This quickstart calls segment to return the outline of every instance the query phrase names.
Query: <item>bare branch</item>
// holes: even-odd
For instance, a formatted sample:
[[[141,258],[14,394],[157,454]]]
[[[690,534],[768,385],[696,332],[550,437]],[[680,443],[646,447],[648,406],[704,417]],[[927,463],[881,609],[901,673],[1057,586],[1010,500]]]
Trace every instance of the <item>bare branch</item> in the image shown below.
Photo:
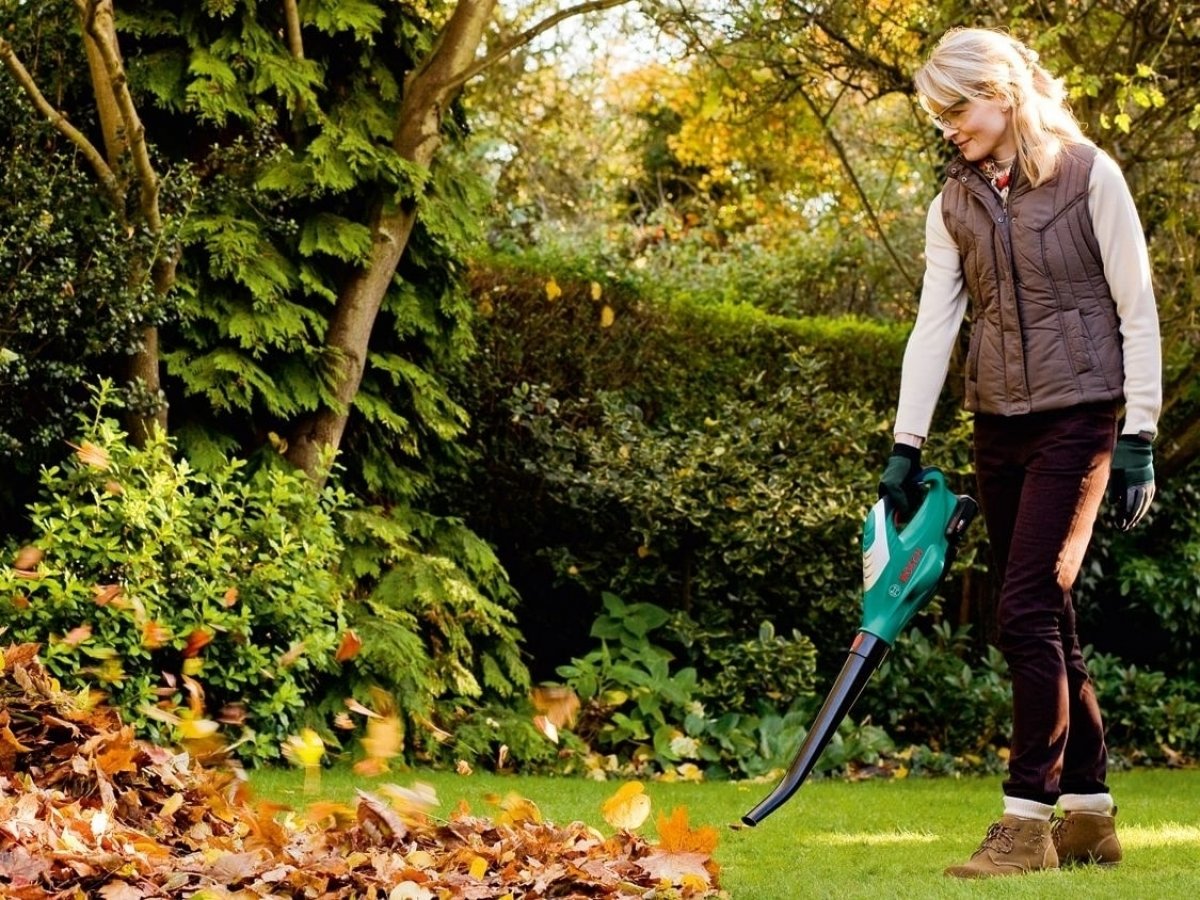
[[[0,56],[5,66],[38,110],[52,127],[71,141],[80,151],[96,174],[115,209],[120,213],[124,209],[117,177],[104,158],[102,153],[45,98],[32,76],[25,67],[8,41],[0,36]]]
[[[298,6],[296,0],[283,0],[286,22],[286,30],[288,46],[294,59],[304,59],[304,52]]]
[[[107,70],[116,102],[125,126],[125,133],[141,185],[139,206],[152,232],[158,234],[162,229],[162,221],[158,203],[159,180],[150,157],[144,128],[132,97],[116,40],[112,0],[74,0],[82,16],[85,29],[95,42],[100,52]]]
[[[811,95],[801,86],[797,85],[797,92],[820,124],[827,140],[833,148],[857,195],[869,220],[899,272],[914,291],[918,289],[919,285],[890,242],[852,165],[841,141],[833,130],[829,122],[829,114],[833,111],[822,112]]]
[[[592,12],[601,11],[629,3],[631,0],[590,0],[553,14],[511,39],[468,67],[447,84],[447,88],[452,89],[462,85],[515,50],[531,42],[539,36],[567,19]]]

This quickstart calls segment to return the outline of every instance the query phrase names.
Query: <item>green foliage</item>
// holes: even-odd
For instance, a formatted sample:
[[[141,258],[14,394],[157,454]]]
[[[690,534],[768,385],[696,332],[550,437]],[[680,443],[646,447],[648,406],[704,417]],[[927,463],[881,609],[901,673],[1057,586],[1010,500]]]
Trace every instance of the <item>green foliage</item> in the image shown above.
[[[237,460],[207,474],[173,459],[169,442],[157,434],[142,448],[131,447],[115,422],[100,415],[109,393],[100,391],[96,416],[83,431],[79,457],[42,472],[40,499],[29,508],[34,530],[32,545],[46,554],[34,576],[6,564],[0,571],[0,622],[7,626],[9,640],[42,642],[45,665],[68,685],[101,689],[132,723],[151,737],[170,738],[146,710],[162,703],[186,706],[184,675],[200,683],[209,713],[245,718],[245,728],[238,751],[247,760],[273,759],[327,675],[335,669],[334,654],[345,618],[347,584],[338,569],[342,548],[338,518],[349,501],[337,488],[315,489],[305,475],[274,467],[249,468]]]
[[[132,278],[133,261],[152,254],[156,245],[144,228],[124,228],[90,175],[80,170],[70,145],[39,119],[23,94],[6,75],[0,77],[0,466],[8,476],[0,487],[0,509],[14,508],[27,499],[24,486],[34,482],[39,465],[57,460],[74,426],[74,415],[88,402],[83,383],[113,369],[119,360],[139,345],[144,327],[160,322],[169,311],[155,299],[148,277]],[[61,51],[61,43],[75,38],[48,24],[39,34],[38,49],[50,59]]]
[[[705,622],[721,622],[736,608],[737,620],[766,617],[806,631],[815,624],[811,609],[852,615],[859,588],[859,566],[838,563],[852,548],[861,523],[863,487],[875,474],[865,468],[866,442],[876,424],[856,398],[830,392],[822,382],[818,364],[794,357],[781,387],[770,389],[755,378],[710,411],[712,417],[697,426],[647,424],[640,408],[611,395],[600,395],[594,404],[560,402],[532,387],[517,394],[512,405],[512,421],[528,428],[534,447],[526,464],[554,489],[559,522],[585,523],[590,532],[573,541],[550,545],[561,574],[597,590],[609,584],[631,596],[666,599]],[[825,437],[823,443],[805,441],[796,424]],[[801,595],[792,586],[806,585]]]
[[[685,647],[688,659],[700,671],[703,700],[718,711],[751,709],[761,700],[783,709],[791,708],[797,701],[813,695],[816,670],[816,649],[811,639],[794,628],[790,638],[779,636],[772,622],[762,621],[757,637],[740,640],[734,630],[705,630],[685,616],[676,616],[672,623],[676,637]]]
[[[353,602],[347,605],[347,621],[364,643],[354,665],[327,693],[321,711],[339,712],[344,695],[355,695],[366,702],[373,687],[382,686],[393,694],[398,709],[409,718],[411,739],[408,752],[434,753],[428,733],[437,700],[471,708],[505,699],[513,701],[529,687],[529,676],[519,652],[520,637],[513,624],[516,597],[491,549],[457,520],[441,519],[402,506],[390,509],[370,508],[348,510],[342,524],[346,550],[342,569],[353,584]],[[464,713],[454,711],[445,725],[452,727]]]
[[[1200,486],[1186,475],[1161,484],[1149,517],[1135,532],[1126,534],[1100,527],[1090,570],[1084,573],[1087,594],[1095,599],[1095,608],[1086,610],[1095,621],[1094,629],[1103,630],[1107,622],[1114,633],[1104,644],[1123,638],[1116,655],[1161,667],[1190,679],[1200,681],[1200,583],[1195,575],[1200,569]]]
[[[574,733],[601,752],[612,752],[641,764],[667,765],[689,759],[716,758],[698,739],[707,725],[698,698],[697,672],[689,666],[671,671],[672,653],[650,641],[650,633],[664,625],[670,616],[664,609],[645,603],[626,604],[614,594],[604,594],[603,601],[606,613],[598,617],[591,630],[592,635],[601,639],[600,647],[556,670],[579,697],[583,710]]]
[[[1006,666],[1000,652],[990,645],[981,659],[975,659],[968,627],[955,629],[944,620],[925,632],[915,627],[901,637],[860,698],[855,715],[867,717],[888,731],[897,741],[930,748],[934,752],[978,755],[1007,744],[1011,730],[1011,692]]]
[[[1096,653],[1089,656],[1088,664],[1096,689],[1098,701],[1105,717],[1106,737],[1110,753],[1132,764],[1175,765],[1200,759],[1200,684],[1193,680],[1169,677],[1162,672],[1124,663],[1114,655]]]

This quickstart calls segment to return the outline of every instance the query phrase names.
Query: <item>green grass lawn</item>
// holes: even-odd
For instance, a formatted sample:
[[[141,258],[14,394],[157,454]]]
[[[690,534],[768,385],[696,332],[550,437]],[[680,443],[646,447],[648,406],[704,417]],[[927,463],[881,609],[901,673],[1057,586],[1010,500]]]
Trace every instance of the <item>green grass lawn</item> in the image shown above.
[[[1141,770],[1114,774],[1109,781],[1120,808],[1119,831],[1127,857],[1116,869],[1077,868],[981,882],[959,882],[942,876],[943,867],[965,860],[981,840],[988,824],[1000,814],[999,778],[920,779],[850,783],[821,781],[806,784],[788,803],[755,829],[727,828],[769,791],[770,785],[727,783],[697,784],[645,783],[655,809],[642,832],[652,836],[654,816],[685,804],[693,827],[708,824],[722,829],[716,857],[722,867],[722,884],[737,900],[786,900],[790,898],[903,898],[909,900],[964,897],[1193,899],[1200,890],[1200,771]],[[491,814],[485,795],[515,792],[536,802],[546,819],[561,823],[580,819],[607,832],[599,806],[620,784],[579,779],[456,774],[420,770],[383,778],[405,785],[418,781],[434,785],[446,815],[464,798],[476,813]],[[302,776],[297,771],[274,769],[251,773],[256,794],[303,807]],[[368,788],[382,779],[363,779],[344,768],[323,773],[321,799],[352,801],[356,787]]]

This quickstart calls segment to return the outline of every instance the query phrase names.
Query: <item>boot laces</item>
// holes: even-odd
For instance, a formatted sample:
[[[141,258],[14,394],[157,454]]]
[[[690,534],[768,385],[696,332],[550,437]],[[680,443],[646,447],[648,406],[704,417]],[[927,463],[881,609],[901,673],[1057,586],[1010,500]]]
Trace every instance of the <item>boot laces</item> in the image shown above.
[[[987,849],[993,849],[1004,854],[1012,852],[1014,844],[1014,835],[1012,829],[1000,822],[994,822],[989,828],[986,835],[977,852]]]
[[[1052,838],[1056,843],[1059,842],[1068,827],[1068,819],[1054,814],[1051,819],[1051,834]]]

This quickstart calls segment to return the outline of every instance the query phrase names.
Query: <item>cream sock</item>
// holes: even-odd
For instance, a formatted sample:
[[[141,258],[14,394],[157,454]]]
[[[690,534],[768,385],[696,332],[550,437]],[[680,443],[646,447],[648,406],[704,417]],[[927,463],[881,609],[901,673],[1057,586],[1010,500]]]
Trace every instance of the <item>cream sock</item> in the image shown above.
[[[1054,808],[1053,804],[1046,804],[1027,799],[1008,796],[1004,797],[1004,815],[1011,815],[1026,819],[1045,821],[1050,819]]]
[[[1099,793],[1095,794],[1064,794],[1060,796],[1059,802],[1064,813],[1075,812],[1084,812],[1105,815],[1112,815],[1114,806],[1113,796],[1109,793]]]

